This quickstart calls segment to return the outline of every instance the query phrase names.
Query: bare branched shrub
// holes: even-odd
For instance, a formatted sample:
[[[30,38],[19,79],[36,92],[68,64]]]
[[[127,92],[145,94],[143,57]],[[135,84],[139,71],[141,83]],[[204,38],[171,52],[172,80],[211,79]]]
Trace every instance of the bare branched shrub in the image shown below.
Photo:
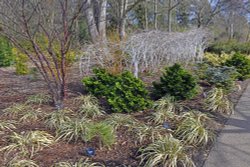
[[[134,75],[138,77],[138,73],[145,71],[153,71],[151,72],[157,71],[160,67],[178,62],[186,62],[198,60],[202,59],[204,51],[206,44],[207,34],[206,30],[198,29],[193,30],[181,33],[171,33],[159,31],[153,31],[136,34],[130,37],[126,42],[125,46],[124,51],[130,55],[131,60],[130,64],[130,68],[134,71]]]
[[[127,69],[134,72],[134,75],[138,77],[139,72],[148,71],[153,72],[158,71],[161,67],[178,62],[188,62],[192,61],[201,60],[203,57],[204,50],[206,46],[208,34],[206,30],[200,29],[195,29],[190,31],[179,33],[175,32],[171,33],[160,31],[152,31],[135,34],[128,38],[125,42],[121,43],[114,43],[110,42],[105,46],[98,44],[88,46],[88,48],[84,49],[86,51],[84,55],[81,59],[80,67],[81,71],[85,74],[89,74],[91,67],[97,65],[103,67],[109,67],[109,63],[113,63],[114,60],[111,54],[118,50],[122,51],[120,56],[120,63]]]

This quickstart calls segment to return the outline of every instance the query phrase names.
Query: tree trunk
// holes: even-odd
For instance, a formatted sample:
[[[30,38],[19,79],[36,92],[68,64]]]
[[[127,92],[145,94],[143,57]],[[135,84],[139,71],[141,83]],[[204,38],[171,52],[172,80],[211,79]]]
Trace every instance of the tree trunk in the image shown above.
[[[87,7],[85,11],[88,27],[89,32],[92,42],[95,43],[98,41],[98,37],[99,35],[96,24],[95,20],[94,11],[93,7],[92,0],[87,0],[86,3]]]
[[[158,0],[154,0],[154,29],[157,30],[158,28]]]
[[[64,92],[61,92],[65,89],[63,88],[58,87],[55,91],[54,89],[55,92],[52,94],[54,106],[55,106],[57,110],[60,110],[64,108],[63,104],[64,98],[64,94],[63,96]]]
[[[235,16],[234,10],[231,14],[230,21],[229,35],[229,40],[232,40],[234,37],[234,14]]]
[[[100,37],[102,41],[106,41],[106,12],[107,0],[103,0],[100,2],[99,11],[99,16],[98,25],[99,37]]]
[[[119,17],[120,15],[119,21],[118,28],[120,40],[123,40],[125,38],[126,34],[126,19],[128,0],[121,0],[120,3],[120,12]]]
[[[123,40],[125,38],[126,34],[125,30],[126,28],[126,18],[122,18],[120,21],[119,26],[119,34],[120,40]]]
[[[168,9],[169,7],[168,12],[168,32],[171,32],[172,30],[171,24],[172,20],[172,8],[171,10],[172,6],[172,0],[169,0],[169,2]]]
[[[144,3],[145,13],[145,17],[144,15],[145,19],[145,29],[148,30],[148,1],[146,0]]]

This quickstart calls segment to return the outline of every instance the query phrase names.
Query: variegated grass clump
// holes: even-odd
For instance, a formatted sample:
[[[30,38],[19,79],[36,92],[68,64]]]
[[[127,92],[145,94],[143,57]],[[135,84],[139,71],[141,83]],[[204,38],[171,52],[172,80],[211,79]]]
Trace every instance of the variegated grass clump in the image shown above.
[[[91,95],[85,95],[87,96],[82,95],[76,98],[74,103],[79,105],[80,106],[78,112],[82,115],[89,118],[95,118],[104,115],[105,113],[101,108],[99,105],[98,99],[95,97]]]
[[[39,167],[39,166],[38,163],[37,165],[35,161],[27,159],[18,159],[14,158],[14,160],[13,160],[8,163],[8,167]]]
[[[87,125],[90,121],[84,118],[80,119],[76,118],[78,119],[71,119],[62,123],[56,130],[56,131],[58,138],[58,139],[62,139],[67,141],[70,142],[74,141],[75,142],[79,140],[85,141],[86,135],[86,131]]]
[[[103,167],[105,166],[99,163],[92,162],[88,159],[82,160],[82,159],[80,160],[79,161],[74,163],[70,162],[59,162],[53,165],[52,167]]]
[[[13,104],[13,105],[3,110],[3,115],[9,117],[13,118],[13,119],[17,118],[21,116],[25,113],[30,111],[34,109],[29,105],[25,104]]]
[[[28,157],[32,158],[35,153],[41,150],[45,147],[47,147],[55,143],[55,138],[51,135],[44,131],[28,131],[23,134],[19,134],[14,132],[9,137],[10,142],[9,145],[6,146],[1,148],[0,151],[5,153],[6,157],[7,156],[11,154],[15,154],[15,156]]]
[[[115,130],[116,128],[116,130],[120,127],[129,127],[127,128],[131,129],[137,125],[139,123],[133,116],[126,114],[114,113],[116,114],[113,114],[106,119],[105,122],[110,125],[114,127]]]
[[[159,166],[164,167],[176,167],[180,165],[187,167],[195,167],[195,166],[192,160],[188,155],[186,150],[184,146],[180,140],[174,138],[170,135],[171,136],[166,136],[150,144],[144,148],[140,148],[141,155],[139,156],[141,159],[141,165],[147,167]]]
[[[38,93],[40,94],[33,95],[28,97],[27,101],[25,102],[28,104],[36,104],[40,105],[43,104],[47,104],[51,102],[52,100],[51,96],[48,95],[43,93]]]
[[[222,113],[229,114],[233,113],[234,109],[233,103],[230,101],[227,95],[223,89],[224,88],[218,88],[214,87],[213,89],[209,91],[207,96],[205,100],[206,109],[211,111],[213,112],[217,112]]]
[[[5,121],[1,120],[0,125],[0,134],[1,134],[7,131],[11,131],[17,128],[16,127],[15,125],[17,123],[14,121],[8,121],[10,120]]]
[[[21,113],[21,116],[19,120],[21,122],[35,122],[40,120],[43,119],[44,115],[43,111],[39,108],[37,109],[33,109],[23,113],[22,115]]]
[[[135,119],[133,116],[125,114],[115,113],[117,114],[113,114],[108,118],[105,121],[107,124],[113,126],[115,130],[116,130],[121,127],[125,127],[128,128],[128,132],[132,133],[135,137],[136,138],[135,142],[136,144],[141,143],[142,143],[147,140],[154,141],[158,138],[162,136],[162,135],[166,135],[169,131],[167,130],[161,125],[154,126],[146,124]]]
[[[150,119],[151,120],[155,123],[157,124],[161,124],[170,119],[174,119],[178,117],[176,114],[177,111],[180,111],[184,108],[181,105],[174,101],[174,98],[170,96],[166,96],[162,98],[155,102],[154,106],[153,104],[153,109],[155,109],[155,111],[152,115]]]
[[[135,143],[137,144],[139,139],[139,143],[141,143],[145,141],[150,140],[152,142],[153,142],[159,138],[165,135],[167,135],[168,131],[162,126],[153,126],[142,123],[141,123],[136,126],[135,125],[131,131],[136,137]]]
[[[65,109],[64,110],[60,110],[52,112],[48,114],[47,115],[45,118],[45,124],[51,129],[59,129],[59,128],[62,124],[66,122],[70,122],[71,120],[70,116],[69,116],[73,111]]]
[[[206,128],[205,124],[207,121],[211,121],[213,120],[206,115],[206,114],[196,111],[190,111],[189,113],[185,113],[182,117],[182,119],[180,123],[174,133],[174,136],[181,140],[185,143],[189,145],[198,146],[205,146],[207,145],[209,141],[213,140],[215,136],[214,132],[207,128]]]
[[[43,118],[44,114],[41,110],[40,108],[36,109],[31,106],[32,105],[24,104],[15,104],[3,110],[3,116],[6,116],[12,119],[19,119],[19,122],[34,122],[39,120]]]
[[[67,141],[70,142],[75,142],[80,140],[84,142],[86,142],[90,141],[94,138],[98,138],[100,148],[105,147],[111,148],[110,147],[115,143],[116,135],[115,137],[115,132],[113,126],[109,125],[105,122],[92,122],[89,120],[85,118],[80,119],[76,118],[78,119],[71,119],[62,123],[56,130],[57,135],[58,139],[62,139]]]

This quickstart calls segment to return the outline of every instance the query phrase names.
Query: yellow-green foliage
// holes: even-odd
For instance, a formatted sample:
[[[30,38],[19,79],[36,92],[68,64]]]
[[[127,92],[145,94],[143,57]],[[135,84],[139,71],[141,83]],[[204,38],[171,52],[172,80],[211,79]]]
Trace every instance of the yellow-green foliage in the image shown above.
[[[24,54],[20,52],[17,48],[13,48],[12,51],[15,56],[16,60],[15,61],[16,74],[19,75],[24,75],[29,73],[29,70],[27,65],[28,59],[28,57]]]
[[[47,37],[41,34],[36,37],[37,38],[37,42],[39,46],[43,52],[43,53],[47,58],[52,60],[52,59],[49,55],[48,51],[47,50],[49,43],[49,41]],[[52,44],[52,52],[56,55],[59,66],[60,66],[60,62],[62,61],[61,50],[60,45],[60,41],[58,41],[54,40]],[[70,66],[75,60],[76,56],[76,52],[70,49],[69,50],[65,56],[65,60],[66,66]],[[31,48],[31,52],[34,52],[33,48],[32,50]]]
[[[0,67],[6,67],[12,65],[14,61],[14,56],[12,52],[12,46],[10,42],[5,38],[1,36],[0,37]]]
[[[214,66],[219,66],[224,63],[233,56],[230,54],[223,53],[221,54],[212,53],[206,52],[205,55],[205,61],[206,61],[210,64]]]

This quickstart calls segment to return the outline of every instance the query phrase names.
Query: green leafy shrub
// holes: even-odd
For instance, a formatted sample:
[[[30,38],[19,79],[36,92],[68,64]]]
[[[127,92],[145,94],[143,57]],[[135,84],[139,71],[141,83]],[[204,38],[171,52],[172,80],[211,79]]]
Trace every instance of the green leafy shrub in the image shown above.
[[[156,141],[144,148],[140,148],[141,155],[139,156],[141,159],[141,166],[143,163],[143,166],[148,167],[158,166],[165,167],[176,167],[180,165],[182,166],[189,167],[195,167],[195,166],[192,160],[188,155],[186,149],[180,140],[176,139],[171,136],[167,136],[165,137],[160,139]]]
[[[224,65],[232,67],[235,67],[238,73],[239,73],[238,78],[238,79],[243,80],[244,80],[250,77],[250,59],[248,58],[244,55],[237,53],[233,55],[231,59],[227,60]]]
[[[96,69],[94,70],[95,76],[83,79],[83,82],[87,90],[97,97],[105,97],[108,103],[111,107],[111,110],[115,112],[127,112],[143,110],[144,109],[150,105],[150,102],[147,95],[148,95],[147,91],[142,81],[136,78],[129,72],[125,72],[119,75],[113,75],[107,72],[106,70],[102,69]]]
[[[220,65],[226,62],[224,61],[226,61],[232,57],[232,54],[228,54],[224,53],[219,54],[206,52],[204,56],[204,62],[205,62],[210,65],[213,66],[222,66]]]
[[[209,52],[220,54],[223,52],[230,54],[232,52],[237,52],[245,54],[250,54],[250,42],[241,43],[236,41],[228,41],[226,42],[217,42],[210,45],[207,50]]]
[[[234,80],[235,81],[236,80],[238,73],[234,67],[231,67],[223,66],[221,67],[208,67],[206,71],[205,72],[204,78],[208,83],[217,87],[222,88],[226,90],[231,90],[235,84]]]
[[[174,64],[173,66],[165,68],[165,71],[163,75],[160,79],[160,83],[153,82],[154,90],[154,94],[158,97],[160,98],[168,94],[169,95],[175,97],[176,100],[180,100],[189,99],[193,97],[197,94],[197,82],[195,78],[189,72],[184,69],[178,64]]]
[[[25,75],[29,73],[29,70],[27,65],[28,59],[28,58],[25,54],[21,53],[18,49],[14,48],[13,47],[12,51],[16,58],[15,60],[16,74],[19,75]]]
[[[14,56],[12,52],[12,48],[10,43],[3,37],[0,37],[0,67],[5,67],[9,66],[14,63]]]

